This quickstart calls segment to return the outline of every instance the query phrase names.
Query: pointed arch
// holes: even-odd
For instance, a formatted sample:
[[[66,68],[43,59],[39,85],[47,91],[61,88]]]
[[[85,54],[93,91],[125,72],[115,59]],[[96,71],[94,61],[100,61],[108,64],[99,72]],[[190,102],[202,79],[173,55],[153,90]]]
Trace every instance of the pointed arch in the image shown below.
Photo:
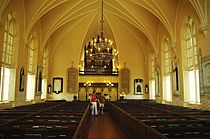
[[[183,57],[182,62],[183,60],[184,66],[183,75],[185,80],[184,81],[184,101],[188,103],[199,104],[200,102],[200,92],[199,75],[199,71],[198,54],[198,50],[196,34],[196,26],[195,26],[193,18],[189,17],[187,17],[186,20],[184,27],[184,33],[183,44],[184,44],[182,52],[183,53]]]
[[[10,12],[7,16],[5,23],[4,29],[3,40],[2,56],[1,63],[2,63],[1,68],[1,73],[0,78],[1,76],[0,87],[0,101],[6,102],[13,101],[14,101],[15,91],[15,86],[16,70],[14,66],[15,57],[15,53],[16,53],[14,48],[15,36],[15,25],[14,20],[13,13]]]

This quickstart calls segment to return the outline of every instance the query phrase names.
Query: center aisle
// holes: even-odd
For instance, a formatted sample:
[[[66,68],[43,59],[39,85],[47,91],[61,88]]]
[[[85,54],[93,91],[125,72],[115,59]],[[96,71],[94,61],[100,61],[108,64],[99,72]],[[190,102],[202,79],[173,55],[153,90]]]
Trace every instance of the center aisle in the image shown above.
[[[96,116],[91,116],[90,119],[90,126],[88,130],[87,139],[128,139],[123,131],[111,118],[108,113],[105,112],[104,114],[99,114]]]

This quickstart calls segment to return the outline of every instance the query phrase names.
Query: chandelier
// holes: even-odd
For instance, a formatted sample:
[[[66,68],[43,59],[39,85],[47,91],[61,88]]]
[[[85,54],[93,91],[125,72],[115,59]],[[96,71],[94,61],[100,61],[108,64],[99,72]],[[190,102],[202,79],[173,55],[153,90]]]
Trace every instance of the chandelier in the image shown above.
[[[95,60],[111,60],[113,59],[112,48],[112,43],[113,43],[112,41],[107,39],[108,38],[104,38],[103,33],[102,31],[101,34],[97,36],[97,39],[93,41],[92,42],[92,48],[94,49],[94,53],[92,55],[92,59]]]
[[[101,17],[101,22],[100,20],[101,26],[101,31],[99,35],[98,34],[97,38],[93,38],[91,42],[89,42],[88,47],[91,48],[91,53],[89,53],[92,60],[100,61],[101,60],[109,61],[113,59],[117,54],[116,50],[113,50],[112,47],[113,41],[104,37],[103,28],[104,19],[103,18],[103,0],[102,0]]]

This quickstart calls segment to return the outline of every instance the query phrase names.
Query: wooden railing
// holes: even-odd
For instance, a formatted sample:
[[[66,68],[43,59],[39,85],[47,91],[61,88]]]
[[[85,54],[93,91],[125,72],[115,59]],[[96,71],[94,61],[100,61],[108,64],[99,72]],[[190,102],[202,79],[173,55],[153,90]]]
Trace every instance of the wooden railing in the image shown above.
[[[75,132],[74,137],[73,135],[72,139],[85,139],[86,137],[87,130],[89,126],[88,123],[88,121],[90,113],[89,107],[87,107],[85,112],[81,120],[79,125],[78,126],[76,131]]]
[[[120,126],[128,135],[130,139],[166,139],[168,138],[164,136],[152,128],[140,121],[123,110],[115,105],[111,103],[110,104],[111,111],[110,113],[112,116],[117,122]]]

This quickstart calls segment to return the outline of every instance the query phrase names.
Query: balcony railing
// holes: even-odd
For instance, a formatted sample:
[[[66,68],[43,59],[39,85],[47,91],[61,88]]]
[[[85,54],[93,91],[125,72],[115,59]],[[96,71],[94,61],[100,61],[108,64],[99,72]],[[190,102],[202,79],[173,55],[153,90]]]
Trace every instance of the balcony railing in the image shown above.
[[[79,71],[79,75],[107,75],[118,76],[118,71],[114,71],[102,70],[88,70],[84,71]]]

